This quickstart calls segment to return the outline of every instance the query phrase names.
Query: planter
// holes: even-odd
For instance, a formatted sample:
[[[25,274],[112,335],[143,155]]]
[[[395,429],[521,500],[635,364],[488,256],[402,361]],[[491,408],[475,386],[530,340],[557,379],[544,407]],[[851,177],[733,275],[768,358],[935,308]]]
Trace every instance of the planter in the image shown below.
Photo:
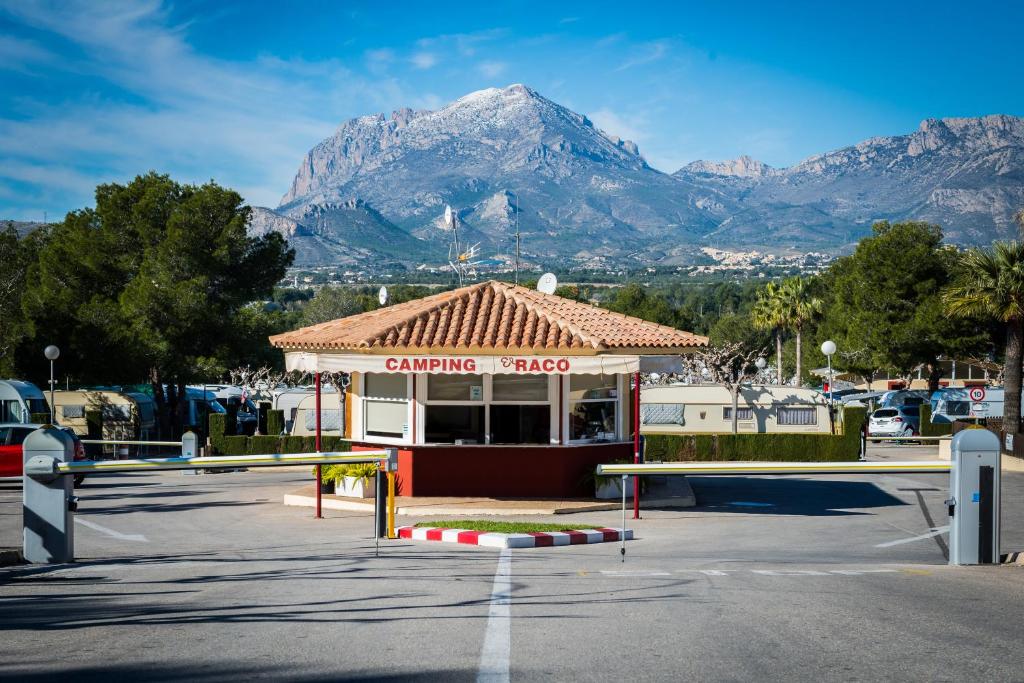
[[[608,476],[606,477],[595,477],[596,485],[595,498],[600,499],[622,499],[622,487],[623,481],[621,476]],[[626,489],[626,499],[632,499],[633,495],[633,484],[632,477],[628,476],[625,481]]]
[[[335,486],[334,493],[339,496],[355,498],[375,498],[374,482],[374,478],[367,478],[347,477],[335,481]]]

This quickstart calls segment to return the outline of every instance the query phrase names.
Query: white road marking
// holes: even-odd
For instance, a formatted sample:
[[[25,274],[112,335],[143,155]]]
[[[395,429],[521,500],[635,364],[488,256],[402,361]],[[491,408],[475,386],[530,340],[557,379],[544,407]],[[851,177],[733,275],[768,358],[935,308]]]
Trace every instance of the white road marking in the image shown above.
[[[79,524],[100,532],[119,540],[134,542],[148,542],[148,540],[144,535],[138,534],[125,534],[108,528],[96,523],[84,519],[77,516],[74,519],[75,523]]]
[[[887,542],[875,545],[876,548],[885,548],[931,538],[942,534],[948,532],[949,528],[949,524],[945,526],[933,528],[933,530],[927,533],[907,538]]]
[[[656,571],[651,571],[637,570],[633,571],[627,570],[609,570],[611,571],[602,570],[601,574],[609,576],[622,577],[647,577],[670,576],[670,572]]]
[[[707,576],[721,576],[735,578],[742,578],[740,574],[756,574],[762,576],[787,577],[818,576],[836,577],[841,576],[855,576],[876,573],[900,573],[900,569],[882,568],[833,569],[825,570],[775,568],[773,569],[678,569],[673,571],[678,574],[697,573]],[[670,576],[670,572],[654,571],[638,571],[601,571],[600,573],[611,578],[646,578]]]
[[[481,654],[477,681],[491,683],[508,682],[510,678],[511,622],[511,550],[504,547],[499,556],[492,591],[486,629]]]

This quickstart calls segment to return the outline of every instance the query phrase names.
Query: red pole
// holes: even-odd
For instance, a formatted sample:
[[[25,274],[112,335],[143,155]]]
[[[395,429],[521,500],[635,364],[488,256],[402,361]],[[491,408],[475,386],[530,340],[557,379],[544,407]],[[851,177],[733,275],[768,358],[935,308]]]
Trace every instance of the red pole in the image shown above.
[[[634,378],[634,464],[640,464],[640,372],[635,372]],[[639,476],[634,475],[634,519],[640,519],[640,483]]]
[[[314,374],[315,392],[315,449],[318,454],[321,450],[321,375],[319,371]],[[316,468],[316,498],[315,519],[322,519],[321,494],[322,484],[321,465],[317,463]]]

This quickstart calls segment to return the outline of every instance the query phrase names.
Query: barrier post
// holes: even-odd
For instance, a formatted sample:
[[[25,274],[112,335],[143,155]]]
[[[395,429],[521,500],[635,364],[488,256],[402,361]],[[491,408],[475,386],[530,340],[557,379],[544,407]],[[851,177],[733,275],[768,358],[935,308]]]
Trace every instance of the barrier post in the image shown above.
[[[386,449],[388,455],[387,466],[387,538],[392,539],[396,538],[395,527],[395,518],[396,514],[395,501],[395,480],[397,475],[398,465],[398,450],[393,448]]]
[[[23,443],[24,471],[23,482],[23,554],[26,562],[47,564],[72,562],[74,558],[73,513],[75,507],[72,478],[57,474],[57,464],[73,461],[74,445],[72,438],[66,432],[48,425],[30,433]]]
[[[991,564],[1000,562],[1000,486],[1001,452],[999,438],[989,430],[962,430],[952,439],[951,447],[950,497],[946,502],[950,513],[949,565]]]
[[[375,515],[375,537],[378,539],[386,536],[387,531],[386,524],[386,514],[385,507],[387,504],[387,491],[385,471],[379,462],[375,474],[375,503],[374,507]]]
[[[198,454],[198,437],[193,431],[186,431],[181,438],[181,457],[196,457]],[[183,475],[196,475],[199,471],[193,468],[189,470],[182,470]]]
[[[315,449],[317,453],[321,452],[321,375],[319,371],[314,374],[315,394]],[[315,467],[316,478],[315,519],[322,519],[322,466],[318,463]]]

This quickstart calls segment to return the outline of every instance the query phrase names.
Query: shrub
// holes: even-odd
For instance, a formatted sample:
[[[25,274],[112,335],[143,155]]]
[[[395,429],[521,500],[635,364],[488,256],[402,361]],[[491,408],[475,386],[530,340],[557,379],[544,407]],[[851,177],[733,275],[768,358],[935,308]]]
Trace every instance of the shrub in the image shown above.
[[[242,436],[230,436],[221,438],[219,442],[215,445],[215,449],[219,455],[234,456],[250,455],[248,437]]]
[[[948,435],[952,433],[952,423],[933,423],[931,419],[932,413],[930,404],[922,404],[920,410],[920,432],[921,436],[935,436]]]
[[[280,438],[277,436],[253,436],[248,438],[248,443],[249,453],[254,455],[261,454],[274,454],[279,452],[280,444]]]
[[[864,409],[848,408],[844,414],[844,433],[839,435],[817,434],[781,434],[777,433],[696,435],[662,434],[645,434],[645,460],[649,462],[700,461],[770,461],[789,462],[812,461],[853,461],[860,457],[860,432],[866,417]]]
[[[266,434],[273,436],[278,436],[282,434],[284,430],[284,412],[281,410],[268,410],[266,413]]]
[[[226,425],[226,415],[219,413],[210,413],[208,417],[208,422],[209,436],[211,443],[217,451],[219,449],[219,443],[226,435],[225,429]]]

